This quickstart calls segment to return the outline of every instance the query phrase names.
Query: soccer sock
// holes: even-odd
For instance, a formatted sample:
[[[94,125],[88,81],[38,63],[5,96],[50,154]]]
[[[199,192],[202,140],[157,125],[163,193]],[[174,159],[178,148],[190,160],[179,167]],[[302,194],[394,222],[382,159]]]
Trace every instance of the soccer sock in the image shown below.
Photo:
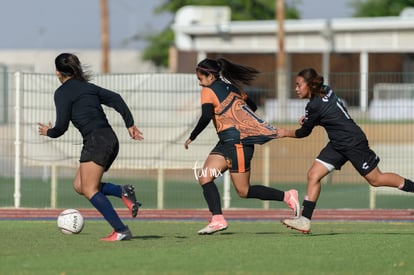
[[[91,204],[101,213],[108,223],[112,226],[114,230],[118,232],[126,230],[126,227],[122,222],[118,215],[115,211],[111,203],[108,199],[103,193],[99,192],[97,192],[90,200]]]
[[[101,186],[100,191],[101,192],[105,195],[110,195],[115,196],[121,198],[122,196],[122,189],[120,185],[116,185],[112,183],[101,182]]]
[[[203,194],[206,201],[209,209],[212,214],[215,215],[221,215],[222,213],[220,197],[219,191],[218,191],[217,187],[214,182],[209,182],[203,185],[202,186],[203,190]]]
[[[407,179],[404,179],[404,184],[398,188],[400,189],[407,192],[414,192],[414,184],[411,180]]]
[[[310,220],[312,218],[313,212],[316,206],[316,202],[308,201],[309,200],[304,200],[303,202],[303,206],[302,215]]]
[[[246,198],[255,198],[263,200],[283,201],[284,197],[284,192],[277,189],[272,188],[261,185],[252,185],[254,186],[250,186]]]

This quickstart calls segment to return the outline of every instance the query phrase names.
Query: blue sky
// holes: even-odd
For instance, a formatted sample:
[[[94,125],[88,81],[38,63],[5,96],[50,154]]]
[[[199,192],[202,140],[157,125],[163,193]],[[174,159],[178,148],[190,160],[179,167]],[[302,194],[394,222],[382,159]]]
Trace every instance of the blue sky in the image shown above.
[[[69,1],[57,0],[0,0],[0,48],[7,49],[27,49],[36,48],[59,49],[69,49],[100,48],[100,0],[73,0]],[[142,48],[144,44],[140,42],[127,42],[132,37],[138,34],[156,32],[162,29],[171,22],[174,17],[170,14],[154,15],[153,11],[163,0],[108,0],[109,5],[110,35],[111,48],[130,48],[135,49]],[[353,12],[347,5],[351,0],[301,0],[297,6],[301,13],[303,18],[324,18],[349,17]]]

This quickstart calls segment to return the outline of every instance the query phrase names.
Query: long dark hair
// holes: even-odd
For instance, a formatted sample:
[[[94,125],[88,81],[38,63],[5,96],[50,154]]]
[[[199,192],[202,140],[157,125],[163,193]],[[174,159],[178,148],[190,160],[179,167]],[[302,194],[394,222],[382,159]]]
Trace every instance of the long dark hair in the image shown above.
[[[259,71],[254,68],[233,63],[223,58],[219,58],[216,60],[207,58],[198,63],[196,68],[196,72],[205,75],[213,74],[217,79],[222,78],[220,79],[226,80],[240,88],[243,84],[249,86],[254,79],[256,78]]]
[[[80,62],[77,56],[73,54],[69,53],[62,53],[56,57],[55,60],[55,64],[56,70],[60,72],[64,77],[72,77],[81,81],[86,82],[90,80],[91,76],[92,75],[88,72],[84,72],[84,71]]]
[[[327,91],[329,90],[325,89],[324,80],[323,76],[319,75],[314,68],[307,68],[302,70],[296,75],[302,77],[307,84],[312,94],[315,94],[320,96],[322,95],[326,95]]]

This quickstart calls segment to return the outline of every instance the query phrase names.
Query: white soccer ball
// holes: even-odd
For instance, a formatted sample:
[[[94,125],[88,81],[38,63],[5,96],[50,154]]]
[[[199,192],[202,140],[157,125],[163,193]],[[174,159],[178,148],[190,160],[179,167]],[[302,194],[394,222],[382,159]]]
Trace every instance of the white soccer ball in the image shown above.
[[[57,225],[60,231],[64,234],[77,234],[81,232],[83,228],[84,224],[84,219],[80,212],[78,210],[74,209],[66,209],[60,213],[57,219]]]

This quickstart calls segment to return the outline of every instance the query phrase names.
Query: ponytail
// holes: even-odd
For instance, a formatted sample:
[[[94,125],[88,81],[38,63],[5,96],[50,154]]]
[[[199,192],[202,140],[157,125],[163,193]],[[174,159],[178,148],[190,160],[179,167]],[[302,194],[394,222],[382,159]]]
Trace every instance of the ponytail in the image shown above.
[[[219,58],[216,60],[207,58],[202,61],[198,64],[195,71],[205,75],[213,74],[217,79],[221,78],[222,80],[227,81],[239,87],[240,88],[244,85],[249,86],[256,77],[259,72],[254,68],[233,63],[223,58]]]

